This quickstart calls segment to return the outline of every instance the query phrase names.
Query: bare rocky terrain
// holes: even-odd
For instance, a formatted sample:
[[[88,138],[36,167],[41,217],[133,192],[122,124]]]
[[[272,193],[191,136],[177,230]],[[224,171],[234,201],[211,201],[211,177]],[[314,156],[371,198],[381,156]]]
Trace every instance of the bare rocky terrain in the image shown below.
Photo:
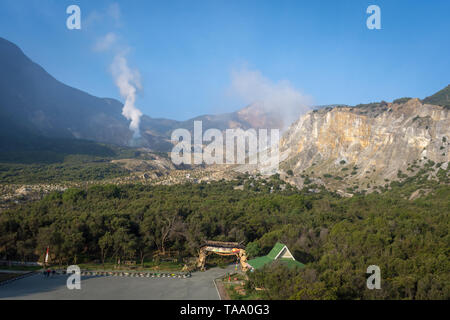
[[[430,170],[431,176],[435,176],[440,169],[446,170],[450,159],[449,147],[450,127],[449,108],[422,103],[419,99],[411,99],[403,104],[389,103],[372,106],[332,108],[310,112],[293,124],[282,140],[280,150],[286,157],[281,166],[285,171],[292,170],[295,177],[300,177],[295,183],[302,184],[308,178],[320,179],[324,183],[336,181],[350,185],[355,183],[380,185],[414,173],[426,166]]]
[[[334,107],[311,111],[297,120],[283,136],[280,145],[280,174],[284,180],[301,188],[310,185],[322,185],[345,196],[352,196],[350,189],[370,192],[393,181],[401,181],[411,176],[426,172],[428,179],[438,179],[438,175],[448,175],[448,164],[450,160],[450,120],[448,107],[428,104],[416,99],[406,99],[406,101],[391,103],[378,103],[353,107]],[[242,165],[232,168],[237,171],[256,173],[258,166]]]

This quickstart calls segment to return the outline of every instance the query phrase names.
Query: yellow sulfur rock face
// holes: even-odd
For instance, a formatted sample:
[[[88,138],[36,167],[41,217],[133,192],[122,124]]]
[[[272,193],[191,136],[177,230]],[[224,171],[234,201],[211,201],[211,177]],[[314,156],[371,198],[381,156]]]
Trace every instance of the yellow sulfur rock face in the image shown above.
[[[351,174],[346,174],[346,180],[350,181],[364,179],[376,182],[385,181],[396,177],[399,170],[404,172],[409,164],[415,160],[425,159],[444,164],[448,163],[450,159],[449,145],[450,131],[449,110],[443,107],[421,103],[419,99],[413,99],[401,104],[385,104],[377,106],[348,108],[344,107],[314,111],[303,116],[289,128],[282,140],[280,151],[290,151],[288,156],[281,166],[285,170],[291,169],[298,175],[304,172],[313,172],[317,177],[326,174],[339,174],[348,170]]]

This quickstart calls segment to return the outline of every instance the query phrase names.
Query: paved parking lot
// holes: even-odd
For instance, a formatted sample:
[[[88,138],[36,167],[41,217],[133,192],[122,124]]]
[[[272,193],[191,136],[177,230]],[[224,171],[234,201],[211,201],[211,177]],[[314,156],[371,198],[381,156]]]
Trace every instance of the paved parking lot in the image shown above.
[[[66,286],[67,276],[57,276],[46,278],[39,274],[15,281],[0,287],[0,299],[19,299],[68,300],[80,300],[113,299],[124,300],[129,299],[152,300],[218,300],[219,297],[213,281],[214,279],[223,275],[227,272],[234,272],[234,267],[230,265],[227,269],[215,268],[202,272],[193,273],[191,278],[184,279],[172,278],[141,278],[119,277],[82,277],[81,284],[81,290],[68,290]]]

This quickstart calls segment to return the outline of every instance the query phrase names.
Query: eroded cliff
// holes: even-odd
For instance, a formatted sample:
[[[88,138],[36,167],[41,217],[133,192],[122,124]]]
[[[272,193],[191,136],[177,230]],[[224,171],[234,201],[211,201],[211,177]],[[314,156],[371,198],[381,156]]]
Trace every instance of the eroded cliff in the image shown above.
[[[430,175],[436,174],[440,168],[446,169],[450,158],[449,149],[450,127],[449,108],[423,103],[418,99],[411,99],[402,103],[385,103],[356,107],[337,107],[313,111],[303,116],[291,126],[282,139],[280,149],[285,159],[280,165],[284,172],[292,171],[293,175],[290,180],[300,186],[311,181],[335,187],[353,185],[363,186],[379,185],[412,174],[424,166],[431,168]]]

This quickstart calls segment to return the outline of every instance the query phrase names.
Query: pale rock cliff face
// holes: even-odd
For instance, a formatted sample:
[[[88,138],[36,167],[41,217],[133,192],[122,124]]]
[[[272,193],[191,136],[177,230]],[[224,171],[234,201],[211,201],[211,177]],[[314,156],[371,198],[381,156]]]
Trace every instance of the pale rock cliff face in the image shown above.
[[[281,142],[280,149],[284,159],[280,167],[285,171],[292,169],[295,175],[309,174],[321,178],[324,174],[341,177],[348,176],[347,180],[377,183],[389,180],[396,180],[399,170],[405,173],[408,166],[416,160],[426,161],[431,160],[437,163],[441,163],[446,167],[450,159],[449,145],[450,135],[450,126],[449,109],[444,107],[421,103],[419,99],[411,99],[405,103],[399,104],[386,103],[378,106],[356,108],[344,107],[329,108],[311,112],[303,116],[288,129]],[[295,183],[301,184],[300,178]]]

